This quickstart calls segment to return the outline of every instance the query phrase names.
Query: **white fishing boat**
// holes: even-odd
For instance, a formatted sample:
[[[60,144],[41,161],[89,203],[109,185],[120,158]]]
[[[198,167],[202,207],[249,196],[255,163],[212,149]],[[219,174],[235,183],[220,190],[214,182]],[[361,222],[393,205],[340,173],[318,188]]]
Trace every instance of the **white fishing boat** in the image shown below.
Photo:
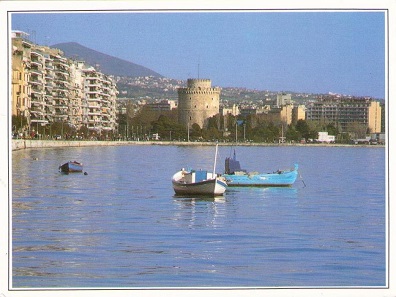
[[[225,178],[220,176],[215,173],[216,166],[217,154],[218,147],[216,144],[216,149],[214,165],[213,172],[209,172],[205,170],[182,169],[174,174],[172,178],[172,184],[176,195],[203,195],[218,196],[223,195],[226,189],[227,185]]]

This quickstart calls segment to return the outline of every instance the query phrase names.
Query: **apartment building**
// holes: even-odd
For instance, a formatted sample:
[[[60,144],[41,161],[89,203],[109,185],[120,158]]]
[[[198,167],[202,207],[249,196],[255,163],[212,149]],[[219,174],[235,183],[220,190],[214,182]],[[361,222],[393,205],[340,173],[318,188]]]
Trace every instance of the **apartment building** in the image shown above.
[[[371,98],[353,97],[346,97],[327,96],[320,98],[317,102],[313,102],[307,105],[306,110],[306,119],[308,120],[326,123],[336,123],[342,131],[348,131],[351,124],[359,124],[369,129],[371,133],[377,133],[381,132],[381,108],[380,103]]]
[[[87,105],[87,109],[86,116],[87,126],[89,130],[99,132],[103,131],[105,132],[114,131],[117,129],[116,116],[116,97],[118,93],[116,89],[115,82],[108,76],[95,70],[92,66],[87,68],[83,69],[84,75],[84,87],[85,101]]]
[[[297,120],[305,120],[306,116],[306,109],[305,105],[295,105],[292,111],[292,123],[295,124],[299,121]]]
[[[283,93],[278,93],[277,96],[276,102],[276,106],[280,107],[286,105],[291,105],[293,103],[292,99],[291,94]]]
[[[30,122],[31,95],[31,91],[29,82],[30,78],[30,69],[31,65],[30,52],[32,45],[26,38],[26,33],[21,31],[13,31],[12,34],[12,105],[12,115],[15,115],[26,118]]]
[[[42,126],[47,124],[48,122],[46,115],[46,104],[44,94],[45,96],[45,61],[44,54],[38,47],[32,46],[30,53],[30,76],[29,83],[31,90],[31,98],[30,119],[31,125],[35,124],[38,126]]]
[[[26,118],[28,123],[27,129],[31,131],[56,122],[69,125],[77,130],[85,126],[91,131],[99,134],[111,132],[115,132],[117,128],[116,117],[116,98],[118,93],[114,79],[98,71],[93,67],[87,65],[82,61],[76,61],[66,58],[61,50],[31,43],[27,38],[28,34],[21,31],[13,31],[12,36],[12,114]]]

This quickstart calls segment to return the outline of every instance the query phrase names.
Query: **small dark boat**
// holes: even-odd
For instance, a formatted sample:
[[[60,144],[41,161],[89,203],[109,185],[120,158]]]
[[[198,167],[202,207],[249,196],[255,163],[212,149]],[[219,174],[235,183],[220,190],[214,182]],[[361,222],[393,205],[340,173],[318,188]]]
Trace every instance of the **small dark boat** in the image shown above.
[[[83,164],[79,162],[75,161],[70,161],[65,163],[60,166],[59,167],[59,171],[62,172],[66,173],[77,172],[82,172],[83,170]]]

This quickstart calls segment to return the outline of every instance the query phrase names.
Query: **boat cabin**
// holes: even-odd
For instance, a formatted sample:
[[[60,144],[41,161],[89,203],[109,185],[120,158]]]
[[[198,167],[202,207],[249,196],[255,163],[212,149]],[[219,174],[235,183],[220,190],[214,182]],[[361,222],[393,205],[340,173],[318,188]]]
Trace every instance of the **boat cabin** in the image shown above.
[[[201,182],[202,181],[207,180],[207,176],[208,174],[206,170],[193,170],[190,172],[188,172],[184,174],[183,181],[188,184],[193,183]]]
[[[225,160],[225,174],[234,174],[237,172],[246,172],[246,170],[242,169],[241,170],[240,162],[236,160],[236,155],[234,150],[234,154],[233,158],[229,157],[228,156]]]

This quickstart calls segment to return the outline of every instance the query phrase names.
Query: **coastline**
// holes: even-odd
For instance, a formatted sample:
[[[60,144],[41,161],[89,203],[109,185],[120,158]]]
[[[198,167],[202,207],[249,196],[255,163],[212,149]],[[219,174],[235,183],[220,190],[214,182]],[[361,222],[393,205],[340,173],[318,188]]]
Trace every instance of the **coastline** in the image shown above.
[[[44,148],[67,147],[81,147],[104,146],[115,146],[138,145],[157,145],[180,146],[213,146],[216,142],[191,142],[169,141],[86,141],[80,140],[76,141],[48,140],[13,139],[12,139],[11,142],[12,151],[35,148]],[[311,144],[289,143],[251,143],[237,142],[239,143],[231,142],[219,142],[218,146],[261,146],[265,147],[288,146],[315,147],[349,147],[353,148],[360,147],[385,148],[385,145],[370,145],[360,144],[356,145],[350,144],[331,144],[319,143]]]

